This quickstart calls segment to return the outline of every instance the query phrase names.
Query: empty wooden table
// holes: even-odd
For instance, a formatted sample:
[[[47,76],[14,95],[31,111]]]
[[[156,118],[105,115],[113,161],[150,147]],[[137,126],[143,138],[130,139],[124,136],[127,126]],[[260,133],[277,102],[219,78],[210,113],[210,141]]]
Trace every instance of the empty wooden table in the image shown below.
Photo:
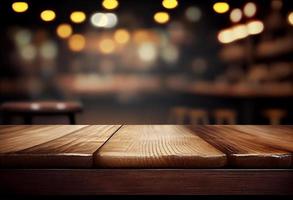
[[[69,194],[73,195],[122,194],[293,194],[293,126],[196,126],[164,125],[57,125],[18,126],[6,125],[0,127],[0,194]]]
[[[76,124],[76,122],[75,115],[82,110],[82,107],[80,103],[74,102],[52,101],[39,101],[37,102],[11,102],[3,103],[1,106],[1,110],[4,116],[3,115],[4,120],[3,120],[5,125],[6,124],[10,123],[11,117],[14,116],[19,116],[23,117],[25,125],[26,124],[32,124],[32,120],[34,116],[41,116],[39,115],[51,116],[66,115],[69,119],[70,124]]]

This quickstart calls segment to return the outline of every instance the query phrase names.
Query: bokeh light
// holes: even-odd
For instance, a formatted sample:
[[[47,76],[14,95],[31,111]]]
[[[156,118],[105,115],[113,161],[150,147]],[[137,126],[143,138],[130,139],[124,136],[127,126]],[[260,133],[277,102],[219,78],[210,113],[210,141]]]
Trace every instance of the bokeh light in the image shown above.
[[[47,41],[43,43],[40,48],[40,55],[45,59],[54,59],[57,55],[58,51],[57,44],[55,42],[51,41]]]
[[[228,3],[224,2],[218,2],[214,4],[213,7],[213,8],[215,12],[220,14],[225,13],[229,10],[230,7]]]
[[[101,52],[101,53],[106,54],[110,54],[114,52],[115,48],[115,44],[113,40],[108,38],[106,39],[102,39],[99,44],[99,48]]]
[[[72,28],[70,24],[67,24],[63,23],[65,24],[61,24],[57,27],[56,32],[59,37],[64,39],[70,37],[70,36],[72,33]]]
[[[197,7],[193,6],[188,8],[187,8],[185,12],[185,15],[188,20],[192,22],[196,22],[200,20],[202,14],[200,9]]]
[[[85,21],[86,19],[86,14],[84,12],[80,11],[75,11],[71,13],[70,18],[72,22],[77,23],[81,23]]]
[[[111,28],[117,25],[118,21],[117,15],[113,13],[103,13],[97,12],[99,13],[94,13],[91,17],[91,21],[92,25],[96,27],[107,28]]]
[[[28,45],[26,45],[20,48],[20,54],[22,58],[23,59],[27,61],[31,61],[35,59],[37,55],[37,50],[35,46],[30,44]]]
[[[146,43],[142,43],[139,47],[138,50],[138,54],[140,59],[145,62],[151,62],[155,61],[158,55],[158,52],[155,45],[153,43],[149,42],[144,42]]]
[[[29,44],[32,40],[32,35],[31,31],[30,31],[26,29],[22,29],[22,30],[17,31],[15,34],[14,38],[15,42],[17,45],[17,46],[21,47]]]
[[[233,35],[233,39],[236,40],[242,39],[248,36],[248,31],[246,25],[240,24],[238,25],[237,25],[233,27],[232,28]]]
[[[230,14],[230,20],[235,23],[240,21],[242,17],[242,13],[241,9],[240,9],[236,8],[238,9],[233,9]]]
[[[220,31],[218,35],[218,38],[219,42],[223,43],[224,44],[229,43],[233,41],[234,41],[233,33],[231,29],[227,29]]]
[[[249,34],[253,35],[261,33],[264,29],[264,26],[262,22],[260,21],[254,20],[256,21],[252,21],[247,24],[247,29]]]
[[[20,13],[24,12],[28,10],[28,6],[29,7],[27,2],[14,2],[12,5],[13,12],[14,11]]]
[[[114,38],[116,42],[120,44],[124,44],[128,42],[130,38],[130,36],[129,32],[125,29],[118,29],[114,34]]]
[[[45,10],[41,12],[40,16],[42,20],[47,22],[52,21],[55,19],[56,15],[54,11],[52,10]]]
[[[167,8],[168,9],[173,9],[177,7],[178,5],[178,1],[176,0],[163,0],[162,3],[163,7]]]
[[[75,34],[71,36],[68,41],[68,45],[70,50],[77,52],[83,50],[85,47],[86,41],[84,36],[80,34]]]
[[[160,24],[163,24],[168,22],[170,18],[169,14],[165,12],[157,12],[156,14],[155,12],[154,19],[155,21]]]
[[[293,12],[290,12],[288,15],[288,21],[290,25],[293,25]]]
[[[105,0],[102,2],[102,6],[106,9],[110,10],[114,9],[118,7],[119,3],[117,0]]]
[[[244,10],[242,11],[244,11],[244,15],[247,17],[253,17],[256,13],[257,8],[256,7],[255,3],[250,2],[248,3],[244,6]]]

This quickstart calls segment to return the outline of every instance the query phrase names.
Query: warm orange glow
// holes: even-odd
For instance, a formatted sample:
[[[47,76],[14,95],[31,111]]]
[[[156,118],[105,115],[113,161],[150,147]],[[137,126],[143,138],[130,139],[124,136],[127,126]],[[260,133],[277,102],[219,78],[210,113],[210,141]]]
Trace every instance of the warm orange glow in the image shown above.
[[[81,23],[85,21],[86,20],[86,16],[84,12],[79,11],[75,11],[71,13],[70,18],[72,22],[77,23]]]
[[[60,24],[57,28],[56,32],[59,37],[64,39],[69,37],[72,33],[72,27],[68,24]]]
[[[85,37],[83,35],[79,34],[75,34],[73,35],[69,38],[68,45],[70,49],[71,50],[77,52],[83,50],[85,46],[86,42]]]
[[[24,12],[28,10],[28,3],[24,2],[15,2],[12,4],[12,8],[14,11],[19,13]]]
[[[49,21],[53,21],[55,19],[56,15],[54,11],[50,10],[45,10],[43,11],[42,11],[40,16],[42,20],[47,22]]]
[[[288,21],[290,25],[293,25],[293,12],[290,12],[288,16]]]
[[[124,29],[118,29],[114,34],[114,38],[117,43],[124,44],[128,42],[130,38],[130,35],[128,31]]]
[[[115,50],[115,44],[113,40],[109,39],[102,39],[99,44],[100,51],[105,54],[109,54],[114,52],[113,51]]]
[[[104,0],[102,4],[104,8],[105,8],[109,10],[110,10],[114,9],[118,7],[119,3],[117,0]]]
[[[213,8],[215,12],[220,14],[225,13],[229,10],[230,7],[228,3],[224,2],[218,2],[214,4],[213,7]]]
[[[178,1],[176,0],[163,0],[162,3],[163,7],[167,8],[168,9],[172,9],[177,7],[178,5]]]
[[[163,24],[168,22],[170,18],[168,13],[164,12],[157,12],[156,14],[155,12],[154,19],[157,23]]]

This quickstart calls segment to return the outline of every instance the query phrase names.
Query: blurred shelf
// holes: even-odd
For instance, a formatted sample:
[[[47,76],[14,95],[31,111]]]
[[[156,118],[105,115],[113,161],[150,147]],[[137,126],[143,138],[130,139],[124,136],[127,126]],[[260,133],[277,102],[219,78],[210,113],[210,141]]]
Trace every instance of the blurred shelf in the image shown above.
[[[267,98],[274,97],[293,97],[293,85],[290,83],[278,83],[256,84],[240,83],[236,84],[220,83],[222,82],[196,81],[198,82],[187,83],[189,84],[183,83],[176,83],[178,84],[171,83],[168,85],[170,90],[198,95],[212,96],[227,97],[237,97],[248,98],[263,97]]]

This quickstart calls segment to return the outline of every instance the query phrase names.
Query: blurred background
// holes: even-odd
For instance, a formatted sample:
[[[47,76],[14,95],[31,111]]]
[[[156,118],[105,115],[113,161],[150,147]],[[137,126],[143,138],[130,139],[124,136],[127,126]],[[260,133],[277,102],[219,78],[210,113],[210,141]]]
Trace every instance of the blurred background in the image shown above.
[[[64,0],[25,0],[21,1],[1,0],[0,5],[0,61],[1,75],[0,84],[1,124],[21,124],[25,123],[44,124],[68,123],[68,119],[60,116],[60,109],[76,116],[72,123],[85,124],[164,124],[168,123],[177,124],[292,124],[293,76],[293,0],[259,0],[255,1],[235,0]],[[79,103],[79,108],[71,110],[71,103]],[[23,115],[33,117],[33,120],[23,120]],[[42,109],[47,110],[36,117]]]

